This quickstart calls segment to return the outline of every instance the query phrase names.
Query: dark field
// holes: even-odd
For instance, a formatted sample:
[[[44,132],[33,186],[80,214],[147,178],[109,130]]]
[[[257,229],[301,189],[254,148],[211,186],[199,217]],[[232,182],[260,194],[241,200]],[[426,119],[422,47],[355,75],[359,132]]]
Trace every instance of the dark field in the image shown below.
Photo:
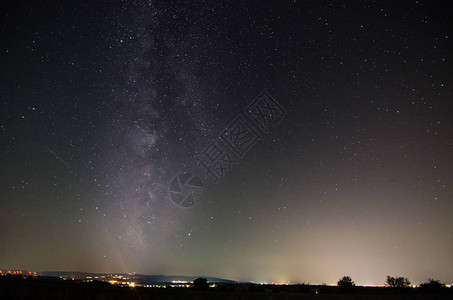
[[[199,291],[191,289],[169,288],[145,288],[139,287],[133,288],[117,287],[102,283],[86,283],[70,281],[61,281],[37,279],[19,279],[2,277],[0,281],[0,299],[15,299],[19,300],[26,299],[119,299],[244,299],[348,299],[452,299],[453,294],[451,289],[434,292],[425,292],[415,289],[402,289],[358,287],[347,293],[341,293],[337,287],[300,285],[282,286],[261,286],[246,284],[227,284],[204,291]]]

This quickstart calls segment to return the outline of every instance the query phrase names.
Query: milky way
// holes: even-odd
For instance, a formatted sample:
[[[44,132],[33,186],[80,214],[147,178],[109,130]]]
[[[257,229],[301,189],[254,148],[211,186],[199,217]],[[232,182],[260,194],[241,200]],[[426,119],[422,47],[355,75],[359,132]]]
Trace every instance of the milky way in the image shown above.
[[[453,159],[451,18],[446,5],[416,1],[385,5],[368,1],[343,4],[309,1],[287,3],[198,1],[186,3],[159,1],[126,1],[109,4],[16,4],[2,8],[0,59],[1,80],[0,121],[0,268],[34,269],[218,276],[239,280],[333,283],[346,274],[359,284],[383,284],[387,275],[409,277],[414,284],[431,277],[449,282],[453,281],[452,265],[452,179]],[[198,203],[188,208],[176,205],[169,190],[174,177],[193,173],[203,183],[192,190]],[[265,92],[282,111],[269,130],[251,117],[250,105]],[[199,159],[218,144],[224,158],[236,159],[218,178],[206,172]],[[244,152],[233,151],[229,142],[236,121],[253,129],[243,141],[254,141]]]

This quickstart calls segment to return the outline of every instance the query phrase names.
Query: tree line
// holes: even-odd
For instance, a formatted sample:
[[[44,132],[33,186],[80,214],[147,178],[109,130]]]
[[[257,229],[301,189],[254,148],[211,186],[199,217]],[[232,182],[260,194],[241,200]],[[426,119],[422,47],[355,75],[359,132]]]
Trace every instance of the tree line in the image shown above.
[[[396,276],[398,277],[386,276],[386,285],[390,287],[397,288],[406,288],[411,286],[410,280],[406,277]],[[445,283],[441,283],[440,280],[436,280],[429,277],[426,282],[420,284],[420,289],[427,289],[431,290],[436,289],[441,289],[445,287]],[[350,276],[343,276],[337,283],[338,286],[343,289],[350,289],[356,285]]]

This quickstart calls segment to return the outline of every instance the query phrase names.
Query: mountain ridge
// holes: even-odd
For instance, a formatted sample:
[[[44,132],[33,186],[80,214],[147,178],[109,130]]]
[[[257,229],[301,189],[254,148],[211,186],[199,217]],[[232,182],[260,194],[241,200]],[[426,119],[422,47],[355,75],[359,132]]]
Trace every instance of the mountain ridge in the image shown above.
[[[92,277],[89,279],[98,279],[113,278],[113,276],[121,276],[135,280],[145,283],[165,283],[175,281],[184,281],[191,282],[195,279],[202,277],[213,283],[238,283],[234,280],[208,276],[199,276],[177,275],[154,275],[140,274],[118,273],[94,273],[88,272],[66,271],[46,271],[37,273],[41,276],[56,277],[70,277],[76,279],[85,279],[88,277]]]

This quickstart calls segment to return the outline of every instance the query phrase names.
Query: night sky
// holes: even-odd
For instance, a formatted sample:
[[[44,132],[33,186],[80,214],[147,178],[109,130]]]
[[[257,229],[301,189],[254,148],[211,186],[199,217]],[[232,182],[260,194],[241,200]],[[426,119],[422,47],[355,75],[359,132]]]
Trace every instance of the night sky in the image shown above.
[[[419,1],[294,1],[283,4],[279,1],[120,1],[88,3],[65,2],[0,4],[0,267],[41,271],[132,272],[151,274],[215,276],[237,280],[335,283],[342,275],[349,275],[358,284],[384,284],[387,275],[408,277],[415,285],[431,277],[446,282],[453,282],[453,104],[453,14],[446,1]]]

